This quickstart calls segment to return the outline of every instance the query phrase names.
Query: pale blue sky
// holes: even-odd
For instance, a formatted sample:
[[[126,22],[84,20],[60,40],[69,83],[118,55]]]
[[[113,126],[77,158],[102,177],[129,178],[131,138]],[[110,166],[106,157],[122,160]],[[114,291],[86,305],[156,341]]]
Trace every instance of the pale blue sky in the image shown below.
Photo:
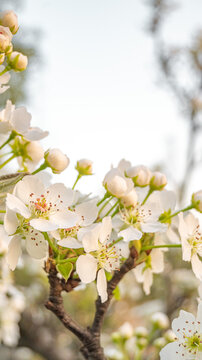
[[[157,71],[153,51],[153,43],[145,29],[149,15],[149,10],[144,1],[140,0],[26,0],[24,9],[19,11],[19,20],[22,25],[29,25],[39,27],[43,33],[43,37],[39,41],[44,63],[43,68],[30,79],[30,103],[28,107],[32,114],[34,123],[50,131],[50,135],[45,144],[61,148],[70,157],[72,169],[76,160],[83,157],[92,159],[95,163],[94,167],[100,181],[112,162],[116,164],[120,158],[124,157],[136,164],[142,163],[150,165],[164,161],[168,155],[168,147],[172,149],[172,157],[171,170],[175,172],[182,167],[182,151],[186,129],[178,111],[174,100],[157,82]],[[177,44],[182,43],[188,44],[197,29],[202,27],[201,13],[202,7],[201,0],[180,0],[182,7],[172,14],[163,32],[166,39]],[[98,187],[94,179],[89,179],[88,185],[95,189]],[[69,177],[72,182],[72,173],[69,168],[61,178]],[[86,191],[88,186],[83,187]]]

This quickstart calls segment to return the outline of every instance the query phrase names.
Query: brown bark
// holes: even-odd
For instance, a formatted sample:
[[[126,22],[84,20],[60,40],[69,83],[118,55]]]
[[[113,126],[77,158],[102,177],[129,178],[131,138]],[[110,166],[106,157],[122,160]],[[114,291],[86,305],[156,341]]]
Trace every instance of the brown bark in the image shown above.
[[[67,313],[64,308],[62,296],[62,291],[70,291],[77,285],[74,280],[70,278],[67,283],[57,277],[57,272],[53,264],[51,264],[48,275],[50,286],[50,291],[49,298],[45,305],[47,309],[53,312],[68,330],[72,332],[79,339],[82,344],[80,351],[85,359],[92,360],[105,360],[104,352],[100,342],[100,334],[104,318],[113,296],[113,292],[125,274],[135,267],[138,255],[134,247],[130,251],[130,256],[123,264],[119,270],[115,271],[113,277],[108,283],[107,289],[108,293],[108,300],[102,304],[100,297],[96,300],[96,309],[93,323],[91,327],[84,328],[74,320]]]

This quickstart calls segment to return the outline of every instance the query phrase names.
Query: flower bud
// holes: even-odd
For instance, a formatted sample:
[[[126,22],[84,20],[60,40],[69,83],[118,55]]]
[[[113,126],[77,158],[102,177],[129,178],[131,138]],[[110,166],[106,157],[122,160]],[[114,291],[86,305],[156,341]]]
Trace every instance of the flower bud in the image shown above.
[[[151,171],[146,167],[142,165],[138,166],[131,167],[126,171],[126,175],[131,178],[136,186],[140,186],[143,187],[149,185],[151,178]]]
[[[159,172],[153,172],[152,177],[150,183],[151,188],[155,190],[161,190],[166,186],[167,182],[166,176],[163,174]]]
[[[128,322],[125,322],[119,329],[119,331],[123,338],[124,337],[126,339],[128,339],[132,337],[134,332],[132,325]]]
[[[0,65],[4,63],[5,57],[5,53],[1,53],[3,54],[0,54]]]
[[[92,175],[92,166],[93,162],[90,160],[86,159],[82,159],[78,161],[77,162],[76,169],[79,173],[81,175]]]
[[[166,344],[167,343],[165,338],[164,337],[160,337],[156,339],[155,339],[153,343],[154,346],[159,349],[163,348]]]
[[[134,332],[135,336],[140,337],[147,337],[148,335],[148,331],[145,327],[141,326],[137,327],[136,327]]]
[[[138,338],[136,342],[137,347],[141,350],[143,350],[148,344],[148,340],[145,338]]]
[[[24,71],[27,67],[28,63],[28,59],[27,56],[22,54],[22,53],[15,51],[8,55],[8,62],[10,66],[11,66],[13,70],[18,71]]]
[[[171,342],[175,341],[176,337],[175,333],[170,329],[168,330],[164,333],[164,338],[167,340],[165,341]]]
[[[132,190],[122,197],[121,198],[122,202],[126,207],[130,206],[134,206],[135,207],[137,203],[138,199],[138,198],[135,188],[132,189]]]
[[[0,14],[0,21],[1,25],[2,25],[9,28],[12,33],[15,34],[18,30],[19,26],[18,25],[18,19],[16,14],[12,10],[8,10],[3,12]]]
[[[4,52],[3,53],[7,51],[7,49],[9,46],[11,42],[12,38],[12,33],[11,33],[9,28],[7,27],[1,26],[0,24],[0,52]]]
[[[31,159],[32,161],[37,163],[41,160],[42,160],[44,156],[44,152],[43,148],[39,142],[37,141],[32,141],[27,144],[26,149],[27,154]]]
[[[120,198],[126,195],[133,187],[134,186],[132,180],[130,179],[128,179],[124,176],[122,174],[118,169],[114,168],[107,173],[104,179],[103,183],[107,191],[112,195],[118,198]]]
[[[154,313],[151,317],[151,320],[152,324],[156,326],[160,329],[165,329],[169,327],[169,320],[166,314],[159,312]]]
[[[197,192],[192,195],[192,203],[195,209],[199,211],[200,212],[202,212],[202,190],[201,190]]]
[[[45,157],[46,162],[51,169],[52,169],[53,173],[57,173],[58,174],[65,170],[68,166],[70,161],[68,157],[58,149],[51,149],[46,152]]]

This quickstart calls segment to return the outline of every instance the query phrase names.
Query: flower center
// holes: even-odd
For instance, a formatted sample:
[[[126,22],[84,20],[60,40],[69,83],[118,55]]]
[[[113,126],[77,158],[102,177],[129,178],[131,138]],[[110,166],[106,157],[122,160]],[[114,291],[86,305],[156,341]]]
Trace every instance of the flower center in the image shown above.
[[[104,268],[106,271],[111,272],[112,270],[116,270],[120,267],[118,267],[119,263],[119,255],[117,252],[116,247],[111,244],[103,244],[99,242],[99,248],[97,251],[93,252],[93,256],[98,260],[98,267],[100,268]]]
[[[145,222],[146,219],[152,215],[151,209],[146,209],[138,204],[134,207],[121,209],[120,211],[121,217],[124,222],[128,225],[133,226],[136,228],[140,229],[140,227],[141,223]]]
[[[76,236],[78,231],[80,228],[80,226],[78,225],[75,226],[70,228],[60,229],[59,230],[59,234],[61,239],[63,239],[69,236],[74,237]]]
[[[53,202],[51,202],[48,198],[49,191],[47,189],[46,194],[47,195],[42,194],[39,196],[33,193],[30,193],[29,207],[32,214],[32,216],[41,217],[46,219],[50,219],[49,218],[50,215],[55,213],[55,212],[59,211],[59,208],[63,202],[60,198],[60,195],[58,194],[55,201]]]
[[[184,341],[183,342],[179,342],[179,350],[181,351],[176,351],[176,353],[181,355],[184,359],[186,354],[190,356],[190,360],[194,360],[196,359],[196,355],[200,352],[202,352],[202,334],[198,330],[200,326],[200,322],[198,321],[192,321],[194,322],[190,322],[190,329],[185,329],[185,326],[182,330],[178,328],[177,332],[181,332],[183,336]],[[186,324],[189,324],[189,321],[186,321]]]
[[[199,226],[198,224],[195,230],[188,240],[188,241],[192,248],[192,252],[194,253],[198,253],[197,252],[201,255],[202,255],[202,235],[200,231],[199,230]]]

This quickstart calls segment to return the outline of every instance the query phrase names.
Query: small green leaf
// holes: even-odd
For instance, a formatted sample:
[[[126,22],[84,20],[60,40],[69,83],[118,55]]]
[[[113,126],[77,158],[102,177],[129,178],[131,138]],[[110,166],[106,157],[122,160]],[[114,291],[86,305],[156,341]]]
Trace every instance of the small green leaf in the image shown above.
[[[61,274],[66,281],[68,280],[73,269],[73,264],[71,262],[67,262],[62,264],[57,264],[56,267],[57,271]]]
[[[117,301],[121,299],[120,290],[118,286],[114,289],[113,293],[114,297]]]

